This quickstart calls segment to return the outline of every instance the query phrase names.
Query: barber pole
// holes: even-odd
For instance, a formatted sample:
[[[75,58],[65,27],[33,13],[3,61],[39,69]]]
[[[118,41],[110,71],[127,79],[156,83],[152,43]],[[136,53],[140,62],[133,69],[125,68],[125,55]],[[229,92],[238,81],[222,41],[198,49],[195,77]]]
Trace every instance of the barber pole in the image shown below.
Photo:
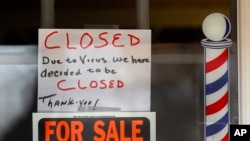
[[[229,141],[229,124],[230,120],[229,103],[229,48],[232,44],[232,40],[227,38],[230,32],[231,27],[228,19],[225,15],[218,13],[212,13],[206,17],[203,23],[203,32],[207,38],[202,40],[201,43],[204,48],[204,79],[205,109],[204,107],[205,113],[205,135],[206,141]]]

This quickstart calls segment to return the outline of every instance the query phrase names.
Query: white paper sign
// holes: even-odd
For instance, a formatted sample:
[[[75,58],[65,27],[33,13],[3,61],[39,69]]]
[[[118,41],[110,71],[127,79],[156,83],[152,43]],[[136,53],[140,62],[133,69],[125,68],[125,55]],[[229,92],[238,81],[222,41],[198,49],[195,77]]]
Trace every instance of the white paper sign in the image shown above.
[[[39,29],[39,36],[38,71],[38,111],[74,111],[102,111],[106,110],[133,111],[150,111],[150,97],[151,53],[151,30],[104,30],[64,29]]]

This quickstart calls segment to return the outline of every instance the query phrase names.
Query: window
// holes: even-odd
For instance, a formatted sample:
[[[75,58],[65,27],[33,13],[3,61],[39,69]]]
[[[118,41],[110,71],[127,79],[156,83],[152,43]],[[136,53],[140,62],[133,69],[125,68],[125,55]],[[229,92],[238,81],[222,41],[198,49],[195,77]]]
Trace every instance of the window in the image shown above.
[[[203,73],[204,49],[200,43],[201,39],[205,38],[201,29],[201,25],[204,18],[209,14],[213,12],[219,12],[224,14],[230,18],[232,26],[230,37],[234,42],[230,49],[230,119],[230,123],[238,123],[238,112],[237,65],[236,32],[236,2],[228,0],[213,1],[209,0],[174,0],[153,0],[148,2],[149,8],[148,23],[149,27],[152,31],[152,45],[151,110],[156,111],[157,119],[157,141],[165,141],[169,140],[176,141],[190,140],[195,141],[203,140],[204,136],[204,77]],[[0,114],[2,118],[0,120],[0,140],[32,140],[32,120],[31,113],[36,111],[36,102],[37,60],[38,28],[105,28],[138,29],[138,3],[133,0],[125,0],[121,1],[113,0],[108,0],[102,1],[96,0],[86,1],[76,0],[72,1],[68,0],[61,0],[49,1],[52,3],[41,3],[41,1],[23,0],[3,0],[0,5],[0,15],[1,19],[0,26],[0,58],[2,58],[0,62],[0,76],[6,76],[10,82],[14,84],[15,88],[9,86],[4,79],[0,80],[0,89],[4,88],[4,93],[1,92],[0,105]],[[147,21],[147,15],[141,13],[144,17]],[[17,57],[22,57],[26,60],[21,60]],[[15,89],[20,89],[16,95]],[[5,60],[6,56],[12,61]],[[43,10],[46,6],[47,10]],[[22,81],[15,81],[17,79]]]

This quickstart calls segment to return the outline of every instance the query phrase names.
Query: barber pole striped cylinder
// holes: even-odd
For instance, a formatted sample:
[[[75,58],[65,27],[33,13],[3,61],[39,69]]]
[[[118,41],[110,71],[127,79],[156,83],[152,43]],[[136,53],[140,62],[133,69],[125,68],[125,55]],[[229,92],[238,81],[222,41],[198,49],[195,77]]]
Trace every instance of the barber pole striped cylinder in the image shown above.
[[[233,41],[229,39],[225,39],[221,41],[212,41],[208,39],[204,39],[200,42],[204,48],[204,71],[205,85],[204,89],[205,97],[205,135],[207,141],[229,141],[229,48]]]

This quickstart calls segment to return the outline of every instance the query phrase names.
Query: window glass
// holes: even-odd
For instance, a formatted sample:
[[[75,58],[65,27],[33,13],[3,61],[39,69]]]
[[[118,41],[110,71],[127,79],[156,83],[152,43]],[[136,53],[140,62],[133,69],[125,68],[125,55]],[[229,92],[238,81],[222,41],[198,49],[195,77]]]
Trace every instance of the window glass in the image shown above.
[[[180,141],[185,140],[196,140],[194,141],[204,140],[204,113],[204,49],[199,42],[205,37],[201,30],[202,22],[207,15],[214,12],[219,12],[224,14],[231,19],[232,29],[230,37],[234,42],[230,49],[229,54],[230,66],[229,64],[230,80],[230,123],[238,123],[237,98],[237,65],[236,32],[236,6],[235,2],[230,3],[230,0],[224,0],[217,3],[217,1],[203,1],[193,0],[185,1],[181,0],[173,1],[156,1],[158,0],[150,2],[150,23],[153,33],[153,37],[152,52],[153,56],[152,75],[152,110],[157,112],[157,140],[163,141],[166,140],[176,140]]]
[[[237,82],[237,65],[236,34],[236,2],[228,0],[187,0],[152,0],[148,2],[149,8],[149,21],[144,21],[149,23],[149,27],[152,31],[152,40],[151,111],[156,111],[157,123],[157,141],[185,141],[183,140],[198,141],[203,140],[204,136],[204,61],[204,49],[199,42],[205,37],[202,32],[201,27],[202,22],[207,15],[213,12],[219,12],[224,14],[230,18],[232,26],[230,37],[234,42],[230,49],[230,123],[238,123]],[[37,86],[37,60],[38,28],[108,28],[131,29],[138,29],[138,3],[133,0],[107,0],[103,1],[95,0],[88,1],[78,0],[55,0],[50,7],[43,7],[41,1],[27,0],[2,0],[0,6],[0,68],[0,76],[7,79],[0,79],[0,86],[1,90],[0,99],[0,140],[10,141],[13,140],[32,140],[32,112],[36,112]],[[46,11],[52,15],[47,14],[52,20],[49,27],[42,25],[43,21],[43,8],[53,11]],[[15,85],[15,88],[9,86],[10,84]]]
[[[40,23],[40,1],[24,0],[12,0],[14,1],[2,0],[0,6],[0,15],[1,19],[0,26],[0,44],[8,45],[13,44],[11,45],[30,44],[36,44],[38,39],[37,32],[38,27],[39,29]]]

